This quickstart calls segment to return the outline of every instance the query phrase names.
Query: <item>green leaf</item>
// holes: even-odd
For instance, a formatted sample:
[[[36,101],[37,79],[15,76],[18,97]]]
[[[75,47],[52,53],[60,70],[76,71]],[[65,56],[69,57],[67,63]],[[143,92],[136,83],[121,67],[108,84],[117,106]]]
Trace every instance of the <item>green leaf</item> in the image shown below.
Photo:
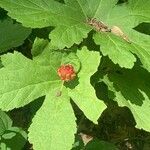
[[[115,64],[119,64],[122,67],[128,68],[132,68],[134,65],[134,63],[136,60],[135,56],[131,53],[132,49],[134,49],[134,48],[131,44],[117,36],[110,33],[98,33],[94,35],[94,39],[96,44],[101,46],[100,49],[102,52],[104,56],[108,56]]]
[[[128,6],[129,4],[129,8],[127,9],[131,9],[129,10],[133,12],[129,15],[133,15],[137,17],[138,15],[138,19],[142,22],[146,22],[146,21],[150,22],[150,14],[149,16],[150,12],[150,8],[149,10],[150,6],[150,1],[144,0],[130,0]]]
[[[49,136],[58,136],[58,139],[53,140],[53,137],[51,142],[44,144],[44,150],[51,145],[53,149],[57,149],[61,147],[66,150],[72,147],[73,141],[73,131],[75,134],[75,118],[70,116],[74,116],[73,114],[73,110],[70,110],[71,105],[68,99],[71,97],[79,106],[84,112],[87,117],[93,121],[96,122],[101,113],[106,107],[103,102],[102,102],[96,98],[94,89],[90,83],[90,79],[91,75],[96,72],[100,60],[100,56],[98,52],[91,52],[84,48],[78,51],[76,57],[72,52],[66,51],[56,51],[50,50],[49,45],[45,47],[44,51],[35,57],[31,60],[25,57],[21,54],[17,52],[13,54],[8,54],[1,57],[4,67],[0,69],[1,77],[0,84],[1,92],[1,96],[0,107],[3,109],[8,110],[25,105],[37,98],[46,95],[46,98],[44,104],[39,111],[39,115],[35,116],[35,120],[33,120],[33,128],[31,125],[30,131],[31,143],[32,141],[36,149],[40,149],[39,143],[43,142],[44,139],[45,142],[49,141]],[[70,89],[62,91],[62,95],[60,97],[56,94],[61,91],[62,82],[57,74],[57,70],[61,64],[68,63],[73,64],[79,71],[80,66],[79,59],[82,66],[78,74],[80,85],[77,81],[77,85],[74,89]],[[45,139],[40,138],[34,139],[34,135],[37,134],[37,130],[35,131],[37,124],[41,130],[41,133],[39,129],[39,134]],[[61,111],[58,111],[58,115],[55,116],[55,112],[57,112],[56,105],[57,101],[60,105],[59,106]],[[61,122],[61,118],[64,125],[60,124],[55,130],[53,123],[54,124]],[[62,139],[64,138],[64,130],[66,134],[67,142],[62,143]],[[70,117],[64,117],[69,119],[70,123],[60,116],[66,116],[68,113]],[[44,135],[48,132],[52,133],[47,137],[46,139]],[[57,132],[59,127],[62,131],[59,136]],[[41,117],[41,121],[39,118],[40,115],[47,117],[45,118]],[[72,126],[66,129],[67,125],[71,125]],[[90,68],[86,67],[91,63]],[[69,128],[73,129],[71,133]],[[54,130],[56,133],[50,132]],[[95,64],[90,62],[95,61]],[[45,124],[46,119],[48,122]],[[34,45],[34,47],[39,48]],[[50,124],[51,130],[49,127]],[[79,92],[79,90],[83,92]],[[89,92],[87,95],[87,91]],[[41,47],[41,45],[38,46]]]
[[[0,6],[7,10],[8,11],[8,15],[22,23],[23,23],[24,26],[35,28],[40,28],[48,26],[56,26],[56,28],[52,33],[50,36],[52,44],[52,45],[56,46],[61,49],[65,47],[65,46],[69,47],[75,43],[79,44],[82,40],[82,39],[87,37],[87,33],[92,29],[86,25],[86,21],[87,17],[82,10],[82,8],[79,4],[78,1],[74,1],[76,5],[63,4],[55,1],[49,0],[37,0],[39,1],[33,0],[28,1],[20,0],[11,0],[13,1],[5,0],[0,0]]]
[[[4,52],[10,49],[11,48],[16,47],[22,44],[27,37],[28,37],[31,32],[31,29],[30,28],[26,28],[22,26],[23,25],[17,23],[13,23],[13,20],[9,19],[11,18],[7,18],[1,21],[0,22],[0,53]]]
[[[64,130],[68,135],[69,130],[65,128],[66,123],[64,118],[62,118],[60,112],[58,111],[58,115],[56,117],[54,112],[58,110],[49,109],[50,108],[55,108],[55,102],[68,102],[62,105],[61,110],[62,116],[65,116],[64,112],[69,114],[69,120],[71,115],[74,116],[73,111],[71,111],[69,107],[71,107],[70,102],[67,101],[71,97],[78,105],[83,111],[88,118],[95,122],[106,107],[102,101],[98,100],[95,94],[94,88],[90,85],[90,78],[96,71],[100,60],[100,56],[98,52],[88,51],[85,47],[77,52],[77,57],[75,53],[67,51],[55,51],[50,49],[48,44],[41,53],[35,57],[31,60],[25,57],[21,54],[15,51],[14,54],[10,54],[2,55],[1,59],[4,67],[0,69],[0,97],[1,95],[0,107],[5,110],[9,110],[14,108],[23,106],[27,104],[37,98],[46,95],[46,98],[44,104],[39,111],[39,115],[45,115],[45,112],[55,111],[51,113],[47,113],[47,119],[39,118],[37,113],[37,119],[33,120],[33,129],[32,125],[30,130],[31,136],[31,142],[33,141],[35,147],[40,148],[38,143],[44,142],[42,138],[38,139],[33,139],[34,135],[37,134],[34,127],[35,126],[39,125],[39,129],[43,129],[43,133],[38,133],[43,135],[47,133],[48,131],[47,127],[52,123],[55,124],[58,119],[63,119],[63,125],[58,125],[62,127],[62,131]],[[72,64],[76,68],[78,72],[79,82],[77,82],[77,77],[75,81],[76,86],[71,89],[68,86],[67,90],[62,91],[60,97],[56,94],[61,91],[62,82],[57,74],[57,70],[61,65],[66,63]],[[49,147],[50,144],[53,150],[56,146],[56,150],[61,147],[65,149],[72,147],[73,141],[73,134],[66,137],[69,142],[62,143],[62,134],[64,135],[64,131],[60,134],[60,136],[55,133],[58,138],[57,140],[49,142],[45,147]],[[71,124],[73,130],[74,128],[75,120],[76,119],[72,118],[72,124],[67,122],[67,125]],[[42,45],[36,42],[37,46],[34,44],[33,48],[39,49]],[[44,136],[45,141],[49,141],[49,136],[55,136],[53,132],[46,138],[46,140]],[[58,128],[54,129],[52,124],[50,131],[53,130],[58,131]],[[91,64],[90,69],[86,66]],[[46,119],[47,121],[46,126],[45,125]],[[90,62],[94,62],[95,60],[95,64]],[[50,114],[52,114],[50,118],[49,117]],[[38,124],[37,121],[40,121]],[[89,92],[87,95],[87,91]],[[50,102],[50,104],[46,104]],[[68,112],[68,108],[70,112]],[[60,118],[58,118],[59,114]]]
[[[54,46],[55,46],[60,49],[64,48],[65,47],[71,47],[74,43],[79,44],[82,40],[82,39],[87,37],[87,34],[91,29],[83,23],[76,23],[78,24],[67,26],[63,26],[63,25],[56,28],[56,29],[51,32],[50,36],[49,36],[51,40],[51,44]]]
[[[46,98],[43,105],[37,113],[33,120],[33,122],[29,129],[29,141],[33,144],[33,148],[37,150],[45,149],[60,150],[60,146],[62,150],[68,150],[72,148],[72,145],[74,141],[74,135],[76,131],[76,126],[74,113],[70,103],[70,99],[68,95],[67,90],[64,88],[60,97],[56,97],[55,92],[56,89],[51,90],[46,96]]]
[[[84,15],[90,17],[88,18],[93,18],[97,17],[98,14],[100,19],[101,17],[102,21],[104,17],[106,20],[109,11],[114,7],[118,0],[104,0],[106,1],[100,0],[93,0],[95,1],[87,0],[75,0],[69,1],[71,0],[65,0],[65,1],[68,5],[76,7],[76,10],[79,6],[81,8]]]
[[[63,54],[62,60],[61,61],[61,65],[66,64],[71,64],[74,68],[76,73],[78,73],[80,71],[81,67],[81,62],[77,55],[75,53],[68,50],[67,51],[67,52]]]
[[[0,110],[0,135],[3,135],[4,132],[9,129],[12,125],[12,121],[5,112],[4,112]]]
[[[130,34],[129,32],[128,36],[131,40],[132,38],[132,45],[133,47],[131,51],[133,53],[136,55],[137,55],[138,59],[139,57],[142,64],[142,68],[143,67],[149,71],[150,71],[150,60],[149,62],[150,54],[150,36],[148,35],[143,34],[135,31],[136,30],[130,30]]]
[[[17,52],[13,54],[6,54],[1,57],[4,67],[0,69],[1,78],[0,83],[1,104],[0,107],[5,110],[9,110],[14,108],[23,106],[27,104],[37,98],[46,95],[45,103],[49,102],[49,96],[52,103],[50,103],[50,111],[52,111],[51,108],[56,107],[54,97],[58,102],[62,102],[62,107],[60,114],[58,109],[55,110],[60,116],[59,120],[58,119],[59,116],[56,117],[54,121],[53,118],[55,113],[51,113],[51,117],[49,118],[49,112],[47,120],[50,125],[49,119],[55,123],[57,123],[55,121],[64,121],[64,126],[61,124],[58,126],[60,130],[64,130],[66,134],[65,143],[60,142],[64,137],[64,131],[57,139],[53,140],[46,145],[46,147],[50,145],[54,148],[58,149],[56,145],[60,148],[68,149],[72,147],[74,136],[75,119],[70,117],[71,115],[74,116],[69,100],[69,95],[67,96],[64,92],[61,94],[65,94],[64,99],[61,95],[60,99],[57,95],[57,91],[59,93],[62,85],[62,82],[57,74],[57,70],[61,64],[66,62],[70,63],[79,64],[74,61],[80,61],[71,55],[70,55],[65,51],[54,51],[49,49],[49,46],[46,46],[43,52],[35,57],[31,60],[25,57],[21,54]],[[47,128],[43,128],[43,132],[45,141],[49,141],[49,137],[45,139],[45,135],[48,131]],[[63,113],[68,113],[69,117],[67,117],[69,120],[69,125],[68,121],[61,117],[61,112],[63,117],[65,114]],[[41,120],[42,124],[41,125],[45,124],[45,119]],[[40,109],[45,110],[44,104]],[[35,141],[34,145],[38,148],[38,145]],[[66,123],[71,127],[65,127]],[[57,133],[51,135],[57,137]],[[53,125],[51,129],[52,132],[54,125]],[[34,48],[38,48],[34,44]],[[63,57],[67,57],[66,61]],[[47,107],[47,111],[49,111],[49,107]],[[70,132],[70,128],[74,129]],[[59,130],[56,128],[56,132]],[[69,56],[71,60],[69,61]],[[65,105],[63,102],[66,102]],[[42,114],[46,111],[43,111]],[[66,105],[66,109],[64,109],[65,107]],[[11,145],[12,143],[8,143]],[[41,45],[38,46],[41,47]],[[55,146],[54,144],[55,141]]]
[[[128,3],[124,3],[120,5],[116,5],[108,14],[106,19],[102,21],[111,26],[115,26],[113,25],[120,27],[122,29],[126,28],[130,29],[138,25],[139,23],[144,22],[149,22],[150,20],[150,11],[149,7],[150,5],[150,1],[144,0],[129,0]],[[99,14],[95,17],[100,18]]]
[[[57,114],[58,113],[51,112],[52,111],[57,111],[50,108],[57,104],[53,104],[54,102],[56,103],[60,100],[60,101],[64,101],[69,98],[64,98],[67,97],[71,97],[78,105],[82,110],[88,118],[95,122],[96,122],[101,113],[106,107],[103,102],[99,101],[95,96],[95,92],[90,83],[90,78],[92,74],[96,72],[100,60],[100,56],[98,52],[90,52],[85,48],[83,49],[77,53],[77,55],[81,62],[81,67],[82,65],[80,72],[78,73],[79,81],[79,85],[75,86],[75,90],[69,90],[69,87],[68,89],[69,93],[64,97],[60,96],[61,97],[56,97],[56,91],[60,92],[59,91],[59,86],[53,86],[53,90],[51,89],[50,93],[47,93],[45,103],[41,108],[37,114],[37,115],[33,121],[33,123],[30,128],[30,132],[29,136],[31,141],[35,147],[35,149],[40,149],[40,144],[45,140],[45,143],[43,149],[49,149],[47,148],[54,149],[59,149],[61,144],[61,149],[65,149],[66,143],[69,147],[73,142],[58,143],[63,140],[59,138],[63,133],[63,137],[65,136],[63,132],[68,133],[65,128],[68,126],[66,125],[61,124],[61,127],[56,128],[53,129],[54,124],[58,124],[57,121],[60,122],[58,118],[60,117],[64,119],[66,122],[65,118],[61,117],[61,115],[59,111],[58,115],[54,116],[52,115],[50,118],[49,114]],[[57,68],[62,64],[68,63],[72,63],[73,65],[78,64],[78,61],[76,57],[71,53],[67,54],[63,52],[63,57],[57,57],[60,55],[55,55],[55,53],[59,53],[59,51],[54,51],[53,56],[52,58],[56,60],[54,61],[56,62],[48,61],[52,59],[42,59],[49,56],[47,52],[51,53],[49,49],[46,50],[48,51],[43,51],[42,56],[39,55],[33,59],[36,61],[41,65],[51,65],[54,67],[52,68]],[[41,129],[40,136],[38,137],[43,137],[44,139],[41,138],[37,139],[35,138],[35,134],[37,134],[37,128]],[[92,65],[91,63],[91,68],[86,68],[88,63],[96,59],[96,63]],[[58,132],[58,128],[61,128],[60,135],[57,134],[59,133],[51,133],[51,129],[57,132]],[[44,123],[45,125],[45,120],[47,120],[47,127],[43,126]],[[45,135],[48,131],[48,135],[46,139],[45,139]],[[55,141],[51,140],[53,141],[48,142],[51,138],[56,140]],[[78,91],[78,89],[83,91],[80,94]],[[63,108],[63,103],[62,106],[62,110],[68,106],[64,107]],[[58,144],[58,148],[57,148],[56,139]],[[89,92],[88,96],[87,94],[87,89]],[[66,115],[62,113],[63,116],[67,116]],[[54,137],[58,136],[58,138],[57,139]],[[86,89],[82,88],[86,86]],[[61,60],[61,63],[58,61]],[[64,94],[64,91],[61,93]],[[45,116],[44,118],[41,116]],[[78,97],[75,96],[78,95]],[[68,114],[71,115],[71,113]],[[47,114],[48,116],[45,115]]]
[[[140,34],[132,29],[140,23],[143,22],[149,22],[150,18],[150,6],[150,1],[144,0],[129,0],[129,2],[128,3],[124,3],[120,5],[113,5],[113,7],[110,7],[109,11],[106,14],[108,15],[101,16],[105,13],[101,14],[100,11],[101,13],[101,8],[97,9],[97,12],[100,12],[95,15],[95,18],[97,18],[97,20],[102,21],[111,29],[114,25],[115,26],[119,27],[122,31],[129,39],[133,44],[129,45],[125,40],[123,41],[120,37],[112,38],[112,34],[111,37],[112,41],[110,42],[110,35],[109,33],[105,35],[105,36],[101,34],[96,36],[95,42],[99,45],[102,46],[101,49],[103,55],[108,55],[111,60],[116,64],[117,63],[122,67],[128,68],[132,68],[134,64],[135,60],[134,56],[129,52],[132,52],[137,55],[140,59],[144,67],[148,69],[147,66],[149,66],[148,55],[149,57],[149,47],[143,48],[144,42],[145,42],[145,38],[143,39],[144,35]],[[149,38],[147,36],[146,44],[148,40],[149,42]],[[114,45],[115,42],[116,47],[115,49]],[[110,44],[111,43],[113,42],[114,40],[114,43]],[[120,49],[120,51],[117,50]],[[107,40],[108,42],[105,41]]]
[[[21,128],[20,130],[14,137],[14,133],[11,132],[7,134],[7,138],[5,134],[4,138],[6,138],[1,140],[6,144],[7,150],[22,150],[24,146],[27,141],[27,135]],[[22,134],[22,133],[25,135],[24,137]]]
[[[51,25],[53,26],[58,25],[70,25],[76,23],[85,19],[85,17],[83,14],[81,7],[74,9],[70,6],[57,2],[53,0],[32,0],[28,1],[20,0],[11,0],[13,1],[5,0],[1,0],[0,2],[1,7],[2,7],[8,11],[8,15],[16,19],[20,22],[22,22],[25,26],[37,28],[38,27],[40,28],[45,27]],[[77,14],[80,13],[80,16]]]
[[[7,149],[17,150],[21,150],[25,144],[27,139],[27,135],[25,131],[24,132],[21,128],[13,127],[12,126],[12,121],[6,113],[0,110],[0,138],[1,136],[0,141],[1,141],[0,144],[0,149],[5,149],[9,150]],[[16,143],[17,141],[17,145]]]
[[[2,142],[1,144],[0,142],[0,146],[1,150],[7,150],[6,144]]]
[[[136,127],[141,129],[142,128],[147,131],[150,131],[150,125],[149,127],[150,122],[149,118],[150,108],[149,110],[150,104],[150,88],[148,83],[150,82],[150,74],[145,70],[141,68],[134,68],[134,70],[124,70],[123,69],[122,74],[112,73],[108,75],[105,75],[103,79],[101,79],[108,87],[109,90],[113,92],[114,92],[115,96],[114,100],[118,102],[119,106],[127,106],[132,112],[137,124]],[[112,98],[110,93],[110,98]]]
[[[22,128],[16,127],[10,127],[9,130],[11,132],[16,132],[14,133],[19,134],[25,139],[27,139],[27,134]]]
[[[0,100],[1,98],[0,104],[0,108],[4,110],[9,110],[14,108],[23,106],[29,103],[35,99],[44,95],[56,86],[56,87],[60,87],[61,83],[60,79],[57,74],[57,68],[60,66],[62,57],[63,57],[63,53],[61,52],[54,52],[43,55],[41,55],[41,57],[36,56],[34,60],[31,60],[25,57],[21,54],[17,52],[13,53],[15,54],[10,54],[4,55],[1,57],[4,67],[0,69]],[[47,51],[49,51],[48,47],[47,46]]]
[[[14,137],[16,134],[15,132],[8,132],[10,133],[6,133],[2,135],[2,138],[6,139],[10,139]]]
[[[93,18],[99,14],[102,21],[103,20],[107,18],[107,14],[110,10],[111,7],[112,9],[117,2],[117,0],[106,0],[108,1],[98,0],[93,1],[87,0],[80,1],[78,0],[73,0],[71,1],[65,0],[65,4],[50,0],[37,0],[39,1],[33,0],[28,1],[20,0],[12,0],[11,2],[8,0],[0,0],[0,6],[7,10],[8,11],[8,15],[22,23],[23,23],[24,26],[35,28],[40,28],[48,26],[55,26],[56,28],[52,31],[50,35],[51,43],[54,47],[61,49],[65,47],[71,47],[74,43],[79,44],[82,40],[82,39],[87,37],[88,32],[91,31],[91,27],[87,24],[87,19],[89,18]]]
[[[92,86],[90,83],[90,77],[96,72],[100,62],[100,54],[97,52],[92,51],[88,51],[86,47],[85,47],[81,49],[83,50],[78,50],[77,55],[79,58],[81,62],[81,69],[79,73],[78,72],[79,84],[73,89],[69,90],[69,95],[84,113],[86,116],[88,118],[94,122],[97,123],[97,120],[103,111],[106,107],[106,105],[100,100],[96,97],[94,88]]]
[[[48,45],[49,41],[47,40],[42,39],[38,38],[36,38],[34,42],[33,46],[31,50],[31,52],[33,56],[34,57],[35,57],[43,52],[46,46]]]

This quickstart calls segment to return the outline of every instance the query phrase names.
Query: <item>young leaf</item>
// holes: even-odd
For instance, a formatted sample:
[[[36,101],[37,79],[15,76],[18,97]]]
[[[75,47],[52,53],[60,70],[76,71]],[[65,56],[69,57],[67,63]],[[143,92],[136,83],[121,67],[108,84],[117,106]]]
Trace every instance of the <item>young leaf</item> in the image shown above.
[[[72,145],[74,141],[74,135],[76,132],[76,126],[74,113],[70,103],[70,99],[68,95],[67,90],[64,88],[60,97],[56,97],[55,90],[51,90],[46,96],[44,103],[40,109],[37,113],[33,120],[33,122],[29,129],[29,141],[33,144],[33,148],[37,150],[46,149],[60,150],[60,146],[62,150],[68,150],[72,148]]]
[[[4,52],[10,49],[11,48],[16,47],[22,44],[27,37],[28,37],[31,32],[31,29],[30,28],[26,28],[22,26],[23,25],[17,23],[13,23],[13,20],[9,19],[11,18],[7,18],[1,21],[0,22],[0,38],[1,36],[0,41],[0,53]]]

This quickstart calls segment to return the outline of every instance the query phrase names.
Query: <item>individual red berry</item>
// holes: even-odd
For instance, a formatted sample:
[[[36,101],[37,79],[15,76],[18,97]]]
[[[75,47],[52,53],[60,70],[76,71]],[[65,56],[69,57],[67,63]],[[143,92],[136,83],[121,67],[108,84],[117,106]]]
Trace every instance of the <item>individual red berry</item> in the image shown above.
[[[67,65],[62,65],[58,68],[57,72],[59,76],[61,79],[61,80],[65,81],[69,81],[74,79],[76,75],[76,73],[73,66],[70,64],[65,64]]]

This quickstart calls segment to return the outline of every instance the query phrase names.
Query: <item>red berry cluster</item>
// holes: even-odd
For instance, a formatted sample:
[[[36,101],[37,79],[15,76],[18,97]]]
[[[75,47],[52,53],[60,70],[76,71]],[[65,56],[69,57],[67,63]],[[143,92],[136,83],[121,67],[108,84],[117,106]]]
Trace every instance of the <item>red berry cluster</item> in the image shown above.
[[[57,72],[61,79],[61,80],[65,81],[69,81],[74,79],[76,75],[75,71],[73,66],[69,64],[65,64],[67,65],[62,65],[58,68]]]

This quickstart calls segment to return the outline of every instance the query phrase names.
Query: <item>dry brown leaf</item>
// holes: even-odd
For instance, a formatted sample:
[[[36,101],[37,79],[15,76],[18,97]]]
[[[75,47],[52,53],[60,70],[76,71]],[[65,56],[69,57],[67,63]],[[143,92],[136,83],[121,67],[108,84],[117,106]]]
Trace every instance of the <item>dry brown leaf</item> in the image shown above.
[[[88,18],[87,23],[98,31],[105,32],[110,32],[110,30],[107,25],[106,25],[102,22],[95,19],[97,18],[91,18],[93,19],[89,19]]]
[[[129,39],[123,32],[119,27],[115,26],[114,25],[111,29],[111,32],[116,35],[122,38],[128,42],[131,43]]]
[[[82,133],[78,134],[80,135],[84,144],[84,146],[88,144],[86,143],[89,143],[92,139],[93,141],[93,137],[89,135]]]

